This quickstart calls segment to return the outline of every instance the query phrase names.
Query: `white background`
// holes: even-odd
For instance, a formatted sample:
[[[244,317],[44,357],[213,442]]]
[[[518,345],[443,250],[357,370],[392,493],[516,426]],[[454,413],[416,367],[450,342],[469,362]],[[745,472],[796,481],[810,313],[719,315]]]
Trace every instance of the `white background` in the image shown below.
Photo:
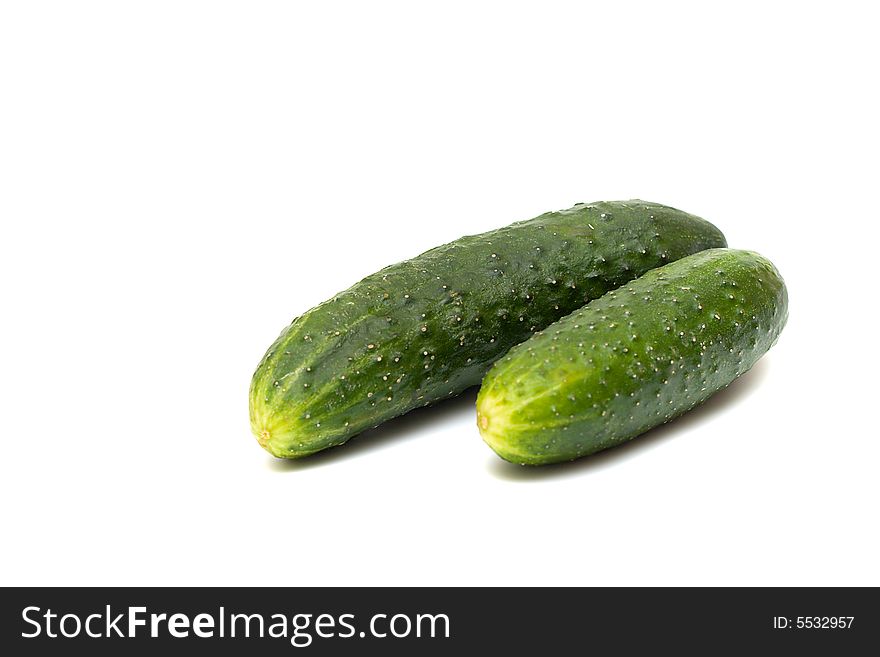
[[[878,217],[878,24],[867,3],[845,2],[636,3],[190,2],[7,2],[0,11],[0,266],[3,318],[0,324],[0,504],[2,508],[2,584],[430,585],[880,585],[878,517],[880,443],[876,426]],[[260,449],[248,430],[247,399],[250,375],[269,344],[293,317],[379,268],[450,240],[584,201],[637,198],[669,204],[705,217],[723,229],[732,246],[758,250],[776,263],[789,284],[792,316],[777,346],[748,375],[697,411],[627,446],[574,464],[535,470],[504,464],[483,444],[475,427],[474,392],[430,410],[419,411],[308,461],[279,462]]]

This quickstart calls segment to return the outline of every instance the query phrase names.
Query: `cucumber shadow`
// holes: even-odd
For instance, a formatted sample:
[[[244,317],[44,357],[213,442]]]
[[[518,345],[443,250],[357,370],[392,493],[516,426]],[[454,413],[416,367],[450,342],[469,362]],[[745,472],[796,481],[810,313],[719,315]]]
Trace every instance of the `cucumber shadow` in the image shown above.
[[[479,385],[466,390],[457,397],[439,402],[431,406],[414,409],[403,415],[388,421],[375,428],[363,432],[342,445],[325,450],[301,459],[280,459],[270,457],[269,464],[270,469],[279,472],[301,471],[359,457],[373,451],[381,451],[400,441],[420,438],[424,431],[456,416],[472,414],[475,439],[480,440],[476,425],[475,404]]]
[[[511,481],[534,481],[575,476],[617,465],[674,438],[680,432],[700,426],[710,421],[713,416],[735,405],[753,393],[767,376],[769,369],[768,359],[765,355],[749,371],[699,406],[669,422],[654,428],[634,439],[591,456],[568,462],[536,467],[513,464],[493,456],[487,466],[487,470],[500,479]]]

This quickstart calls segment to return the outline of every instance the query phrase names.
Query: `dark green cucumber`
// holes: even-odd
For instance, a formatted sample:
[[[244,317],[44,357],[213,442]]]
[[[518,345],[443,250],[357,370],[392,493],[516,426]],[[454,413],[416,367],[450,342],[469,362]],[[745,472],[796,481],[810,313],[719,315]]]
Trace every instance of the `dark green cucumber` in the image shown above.
[[[788,318],[788,302],[785,284],[772,263],[754,252],[713,248],[654,270],[572,313],[512,350],[491,369],[484,381],[477,400],[478,426],[485,441],[505,460],[532,466],[575,459],[627,441],[697,405],[744,373],[774,344]]]
[[[375,273],[294,320],[269,349],[254,374],[250,391],[250,421],[260,444],[277,457],[296,458],[339,444],[364,430],[413,409],[456,394],[479,383],[489,366],[512,346],[588,302],[654,268],[704,249],[726,245],[722,232],[704,220],[672,208],[641,201],[582,204],[484,234],[465,237]]]

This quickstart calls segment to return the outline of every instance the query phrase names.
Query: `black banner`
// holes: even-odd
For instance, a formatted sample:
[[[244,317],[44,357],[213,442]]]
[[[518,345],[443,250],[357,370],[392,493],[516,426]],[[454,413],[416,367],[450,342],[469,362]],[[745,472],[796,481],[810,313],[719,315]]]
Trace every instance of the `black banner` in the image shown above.
[[[718,650],[779,651],[783,654],[860,654],[877,649],[880,632],[880,602],[876,589],[814,588],[672,588],[583,589],[513,588],[502,589],[420,588],[8,588],[2,590],[2,647],[5,654],[66,654],[73,649],[92,655],[117,655],[140,649],[167,655],[192,655],[194,650],[236,654],[338,654],[445,655],[462,648],[483,647],[516,653],[593,652],[599,648],[619,654],[650,647],[673,650],[678,654],[716,654]]]

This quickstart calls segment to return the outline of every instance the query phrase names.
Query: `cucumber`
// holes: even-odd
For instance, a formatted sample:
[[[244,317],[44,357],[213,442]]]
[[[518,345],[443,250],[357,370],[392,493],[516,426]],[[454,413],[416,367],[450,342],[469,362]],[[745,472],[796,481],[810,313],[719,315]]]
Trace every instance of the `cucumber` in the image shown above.
[[[480,235],[465,237],[375,273],[294,320],[269,349],[254,373],[250,390],[250,425],[260,444],[275,456],[295,459],[345,442],[356,434],[410,410],[456,394],[479,383],[491,364],[511,347],[593,299],[651,269],[704,249],[725,245],[724,235],[709,222],[675,209],[641,201],[582,204]]]
[[[653,270],[567,316],[511,350],[486,376],[477,399],[478,427],[485,442],[503,459],[526,465],[539,465],[576,459],[632,439],[651,428],[668,421],[700,403],[744,373],[775,343],[788,318],[787,287],[771,262],[753,252],[728,249],[710,249]]]

